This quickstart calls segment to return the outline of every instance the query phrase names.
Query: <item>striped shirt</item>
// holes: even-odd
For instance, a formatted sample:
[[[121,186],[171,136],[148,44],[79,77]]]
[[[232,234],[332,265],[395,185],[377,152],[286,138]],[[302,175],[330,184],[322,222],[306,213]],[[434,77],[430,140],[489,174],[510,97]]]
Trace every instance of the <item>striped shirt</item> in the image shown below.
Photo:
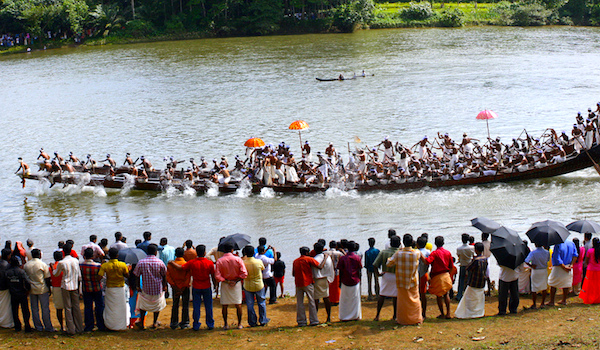
[[[409,289],[417,286],[418,280],[418,273],[419,261],[421,253],[417,250],[405,247],[394,254],[387,262],[386,266],[395,266],[396,284],[398,288],[402,288]]]
[[[465,268],[468,272],[467,277],[468,275],[467,285],[476,288],[484,288],[486,282],[488,262],[486,256],[478,256]]]

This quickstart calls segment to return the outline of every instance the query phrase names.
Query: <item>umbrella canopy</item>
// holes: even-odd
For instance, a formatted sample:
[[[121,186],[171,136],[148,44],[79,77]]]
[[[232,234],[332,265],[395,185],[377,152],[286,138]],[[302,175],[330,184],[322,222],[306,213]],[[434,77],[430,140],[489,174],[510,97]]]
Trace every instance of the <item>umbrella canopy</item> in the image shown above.
[[[514,269],[524,261],[527,255],[527,247],[516,231],[503,226],[491,233],[492,237],[491,241],[490,250],[498,262],[499,265]]]
[[[544,220],[546,221],[538,222],[534,223],[531,227],[526,233],[533,243],[537,243],[543,246],[551,246],[556,244],[563,243],[570,234],[569,230],[562,224],[558,222],[550,220]]]
[[[476,228],[485,233],[491,233],[495,231],[501,227],[502,226],[498,223],[490,219],[483,217],[479,217],[471,220],[471,224]]]
[[[308,123],[302,120],[297,120],[293,122],[292,122],[289,127],[290,130],[301,130],[308,129],[309,127]]]
[[[265,142],[262,139],[253,137],[253,138],[248,139],[244,144],[244,146],[252,148],[256,148],[265,146]]]
[[[600,224],[596,223],[595,221],[589,220],[580,220],[573,222],[566,226],[568,230],[577,232],[582,233],[596,233],[600,232]]]
[[[123,262],[127,264],[136,264],[142,259],[146,257],[147,255],[142,249],[136,248],[127,248],[119,250],[118,260]]]
[[[488,133],[488,139],[490,138],[489,125],[489,120],[497,118],[497,114],[494,112],[490,110],[486,110],[479,112],[476,118],[477,119],[482,120],[486,120],[486,124]]]
[[[251,242],[251,238],[250,236],[246,234],[237,233],[225,237],[220,240],[218,247],[221,248],[222,245],[226,243],[231,243],[233,246],[234,250],[240,250]]]
[[[293,122],[292,122],[289,127],[290,130],[296,130],[299,132],[299,136],[301,153],[302,153],[302,146],[301,131],[309,128],[309,124],[302,120],[297,120]]]
[[[482,120],[486,120],[493,119],[497,118],[497,114],[494,112],[490,110],[485,110],[480,112],[479,112],[476,118],[477,119]]]

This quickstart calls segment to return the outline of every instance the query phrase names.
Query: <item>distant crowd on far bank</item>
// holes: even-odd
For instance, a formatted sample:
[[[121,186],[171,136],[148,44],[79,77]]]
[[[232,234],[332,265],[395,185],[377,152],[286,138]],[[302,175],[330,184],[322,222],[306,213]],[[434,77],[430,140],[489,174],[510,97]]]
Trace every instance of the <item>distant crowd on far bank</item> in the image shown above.
[[[480,242],[468,234],[463,234],[455,256],[445,248],[445,237],[437,236],[430,243],[428,234],[398,236],[394,230],[389,230],[387,240],[379,249],[374,238],[367,239],[368,249],[361,251],[359,243],[344,239],[327,241],[320,239],[310,247],[302,246],[296,259],[285,257],[262,236],[255,247],[242,237],[238,240],[223,236],[219,245],[210,249],[202,244],[194,245],[191,239],[176,247],[169,245],[166,237],[153,244],[151,232],[143,232],[143,238],[130,247],[120,232],[115,233],[115,242],[109,245],[108,239],[97,240],[97,235],[91,235],[89,242],[76,249],[73,241],[60,242],[52,255],[54,262],[49,265],[41,261],[42,253],[30,239],[25,246],[7,240],[0,259],[0,327],[21,330],[54,332],[56,323],[50,316],[51,303],[55,309],[59,330],[71,334],[100,330],[122,331],[131,328],[162,327],[158,321],[159,314],[167,307],[166,298],[173,298],[169,328],[201,330],[201,305],[203,305],[206,330],[214,329],[213,299],[219,297],[225,328],[244,328],[242,303],[246,303],[247,327],[267,326],[270,321],[267,304],[275,304],[284,293],[284,278],[293,278],[295,285],[297,324],[301,326],[321,324],[317,311],[324,305],[327,322],[331,322],[332,308],[337,307],[340,321],[362,320],[361,283],[365,273],[369,299],[377,298],[377,322],[387,300],[392,299],[393,319],[401,325],[418,325],[427,319],[427,294],[435,295],[441,318],[476,318],[485,316],[485,295],[497,284],[489,278],[488,259],[491,255],[489,234],[483,232]],[[600,303],[600,240],[587,233],[581,243],[577,238],[554,245],[551,250],[538,244],[528,252],[524,263],[514,268],[501,265],[498,283],[498,315],[519,312],[519,293],[532,293],[532,309],[566,303],[569,292],[577,295],[587,304]],[[451,297],[459,301],[453,316],[450,308]],[[229,322],[229,308],[235,309],[233,322]],[[562,292],[561,301],[554,301],[559,288]],[[80,295],[84,305],[81,315]],[[190,302],[192,306],[191,321],[189,316]],[[283,258],[292,264],[290,270]],[[153,319],[145,320],[150,312]]]

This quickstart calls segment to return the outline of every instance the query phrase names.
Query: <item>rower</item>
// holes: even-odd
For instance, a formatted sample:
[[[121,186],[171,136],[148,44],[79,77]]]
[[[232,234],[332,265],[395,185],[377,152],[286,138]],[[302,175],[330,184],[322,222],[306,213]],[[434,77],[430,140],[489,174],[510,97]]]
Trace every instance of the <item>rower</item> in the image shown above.
[[[236,154],[235,158],[236,162],[235,167],[236,170],[241,171],[244,166],[244,163],[246,162],[242,162],[238,154],[237,156]]]
[[[85,165],[89,164],[89,169],[95,169],[97,166],[97,162],[92,158],[90,154],[89,154],[86,156],[87,160],[85,163]]]
[[[303,157],[305,156],[309,162],[312,160],[311,149],[311,145],[310,147],[309,141],[305,141],[305,143],[302,148],[302,153]]]
[[[362,70],[362,74],[361,75],[362,77],[366,77],[366,75],[365,70]]]
[[[45,152],[43,148],[40,148],[40,153],[37,158],[38,161],[41,157],[42,158],[45,160],[50,160],[50,156]]]
[[[54,152],[54,157],[55,155],[54,159],[56,159],[58,161],[59,165],[63,165],[64,163],[64,158],[61,156],[56,152]]]
[[[224,156],[221,157],[221,161],[219,165],[220,166],[225,166],[223,167],[227,168],[229,167],[227,158]]]
[[[62,166],[62,168],[63,170],[68,172],[68,173],[72,174],[76,171],[75,170],[73,166],[70,162],[65,162]]]
[[[30,175],[30,169],[29,165],[24,162],[21,156],[18,159],[20,165],[18,169],[15,172],[15,174],[21,175],[22,179],[22,186],[24,189],[25,185],[25,181],[26,177]]]
[[[126,157],[124,162],[123,165],[124,166],[131,168],[134,167],[135,163],[132,159],[130,155],[130,153],[126,153]]]
[[[330,142],[328,146],[325,151],[325,152],[327,156],[332,158],[333,159],[337,159],[337,152],[335,148],[334,147],[332,142]]]
[[[220,168],[219,174],[223,177],[219,179],[219,183],[226,185],[228,185],[231,179],[230,174],[226,167],[223,165],[221,165]]]
[[[78,164],[79,163],[79,159],[72,153],[74,152],[69,152],[69,161],[70,161],[75,164]]]
[[[217,161],[216,159],[211,160],[213,161],[213,166],[212,171],[215,172],[219,172],[221,170],[220,166]]]
[[[338,80],[342,81],[346,79],[344,77],[343,74],[340,74],[338,78]]]
[[[60,175],[62,173],[62,169],[58,161],[59,160],[53,159],[51,165],[51,173],[56,173],[57,171]]]
[[[200,170],[199,166],[197,164],[194,159],[195,158],[190,158],[189,161],[191,165],[191,171],[193,174],[193,175],[197,176]]]
[[[142,159],[142,164],[145,171],[147,172],[154,171],[154,169],[150,161],[145,158],[146,157],[142,155],[140,158],[141,161]]]
[[[102,160],[102,162],[108,162],[109,164],[109,166],[114,167],[116,166],[116,162],[115,161],[111,156],[110,154],[107,154],[105,160]]]
[[[391,159],[394,155],[393,143],[391,142],[387,136],[386,136],[382,142],[375,147],[379,148],[382,144],[384,147],[384,162],[386,161],[390,161]]]

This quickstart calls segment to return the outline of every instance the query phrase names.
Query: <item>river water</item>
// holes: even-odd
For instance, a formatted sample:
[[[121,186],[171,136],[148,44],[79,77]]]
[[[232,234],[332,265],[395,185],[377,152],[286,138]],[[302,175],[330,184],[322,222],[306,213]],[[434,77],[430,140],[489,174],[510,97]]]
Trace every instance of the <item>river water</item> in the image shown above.
[[[355,239],[364,251],[368,237],[375,237],[382,248],[388,228],[415,234],[445,235],[448,249],[455,251],[461,232],[476,233],[469,220],[483,215],[524,233],[533,222],[552,218],[566,224],[579,218],[600,219],[597,209],[600,188],[599,175],[589,169],[565,176],[528,182],[445,189],[432,189],[364,194],[334,191],[318,194],[284,196],[272,193],[215,196],[176,192],[154,193],[44,188],[31,180],[23,190],[14,174],[18,155],[33,164],[40,147],[66,155],[70,151],[83,158],[88,152],[100,160],[108,152],[121,161],[125,152],[148,157],[160,169],[164,156],[213,158],[243,154],[245,139],[255,136],[276,144],[284,140],[298,153],[298,135],[286,128],[295,119],[307,120],[311,128],[301,136],[322,152],[330,141],[346,156],[348,147],[377,144],[386,136],[410,145],[441,130],[457,140],[465,132],[482,139],[487,133],[485,123],[474,118],[481,109],[493,109],[500,117],[490,122],[491,133],[508,141],[526,129],[530,135],[540,135],[546,127],[569,131],[575,115],[600,101],[600,29],[560,27],[524,28],[487,28],[372,30],[348,34],[215,39],[97,47],[81,47],[0,57],[0,119],[7,130],[0,142],[0,202],[0,239],[24,240],[31,237],[49,260],[57,241],[72,238],[80,246],[91,233],[111,239],[114,232],[120,229],[132,244],[146,229],[154,233],[154,241],[166,235],[174,246],[188,238],[212,248],[221,236],[237,232],[249,233],[255,241],[263,235],[279,250],[290,267],[300,245],[311,245],[317,239]],[[357,73],[364,69],[375,77],[339,82],[317,82],[315,78]],[[287,278],[287,290],[292,290],[293,279]]]

